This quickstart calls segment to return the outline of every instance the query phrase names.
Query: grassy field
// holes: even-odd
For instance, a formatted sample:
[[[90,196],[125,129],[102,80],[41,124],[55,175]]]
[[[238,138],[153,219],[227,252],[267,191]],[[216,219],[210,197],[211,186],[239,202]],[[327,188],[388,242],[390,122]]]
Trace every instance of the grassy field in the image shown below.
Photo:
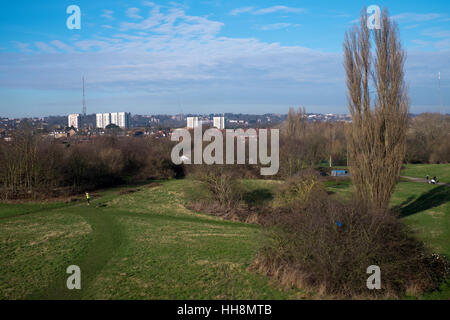
[[[311,298],[305,292],[283,289],[265,277],[248,271],[260,243],[260,230],[258,226],[226,221],[204,214],[194,212],[185,208],[187,197],[203,197],[204,192],[194,180],[187,179],[166,181],[156,184],[112,189],[93,194],[91,207],[87,207],[84,202],[35,204],[0,204],[0,299],[45,299],[49,298],[66,299],[288,299]],[[448,186],[435,186],[414,182],[400,182],[397,187],[391,204],[401,213],[402,217],[433,250],[450,256],[449,220],[450,214]],[[263,200],[271,201],[274,190],[279,182],[267,181],[244,180],[244,199],[251,206]],[[81,268],[82,290],[68,290],[65,286],[68,275],[64,272],[69,265],[77,265]],[[351,183],[344,181],[327,183],[327,188],[340,197],[349,197],[352,191]],[[430,294],[424,298],[450,298],[450,289],[444,286],[443,291]]]
[[[246,271],[258,248],[259,227],[231,222],[186,210],[183,205],[185,190],[196,187],[188,180],[162,182],[162,186],[152,187],[141,186],[137,192],[119,195],[117,189],[104,192],[95,197],[90,208],[84,203],[71,204],[27,205],[2,204],[1,208],[0,231],[0,299],[56,298],[61,299],[277,299],[300,298],[302,293],[278,288],[265,277]],[[81,266],[82,290],[67,291],[65,285],[68,275],[64,271],[71,264]]]
[[[432,177],[436,176],[440,182],[450,183],[450,165],[434,164],[428,165],[430,164],[408,164],[401,174],[403,176],[407,176],[425,179],[428,174],[431,178]]]

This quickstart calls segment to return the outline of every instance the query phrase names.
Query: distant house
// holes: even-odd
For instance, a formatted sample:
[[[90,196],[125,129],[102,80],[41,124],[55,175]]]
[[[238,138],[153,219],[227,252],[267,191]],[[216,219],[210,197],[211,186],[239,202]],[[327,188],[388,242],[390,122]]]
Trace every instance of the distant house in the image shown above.
[[[77,134],[77,132],[75,128],[73,127],[71,127],[66,130],[67,137],[71,137]]]
[[[331,175],[332,176],[338,177],[341,176],[350,176],[349,172],[347,171],[349,170],[332,170]]]

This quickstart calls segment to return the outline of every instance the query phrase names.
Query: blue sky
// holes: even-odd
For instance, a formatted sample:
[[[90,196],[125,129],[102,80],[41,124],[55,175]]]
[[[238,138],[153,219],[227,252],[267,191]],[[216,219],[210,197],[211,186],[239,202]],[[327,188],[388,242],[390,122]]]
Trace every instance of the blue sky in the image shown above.
[[[245,113],[286,113],[290,106],[305,106],[308,112],[324,112],[347,113],[345,79],[342,63],[342,43],[345,33],[355,22],[364,6],[376,5],[388,8],[392,17],[399,23],[403,43],[407,51],[406,78],[410,91],[413,112],[439,111],[437,72],[441,72],[443,111],[449,112],[450,96],[450,1],[271,1],[207,0],[166,2],[160,1],[63,0],[53,1],[18,0],[2,2],[0,12],[0,116],[13,117],[59,115],[81,112],[81,77],[86,76],[88,113],[114,111],[128,111],[139,114],[240,112]],[[66,7],[74,4],[81,8],[81,30],[68,30]]]

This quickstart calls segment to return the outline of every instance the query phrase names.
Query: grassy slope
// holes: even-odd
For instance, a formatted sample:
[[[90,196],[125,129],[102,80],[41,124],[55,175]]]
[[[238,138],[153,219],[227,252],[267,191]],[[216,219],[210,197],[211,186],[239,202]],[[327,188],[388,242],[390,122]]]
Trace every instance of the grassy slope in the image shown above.
[[[440,182],[450,183],[450,165],[446,164],[408,164],[404,170],[403,169],[401,175],[406,176],[415,177],[425,179],[428,174],[431,178],[432,177],[436,176]]]
[[[118,196],[116,188],[93,198],[93,206],[87,207],[83,203],[67,204],[28,204],[18,205],[0,204],[0,299],[34,298],[101,299],[232,299],[280,299],[305,297],[303,293],[281,290],[264,277],[247,271],[257,249],[259,241],[259,228],[255,226],[225,221],[185,209],[183,205],[187,195],[200,197],[205,195],[195,182],[190,180],[164,181],[162,186],[154,188],[140,187],[138,192]],[[450,255],[448,189],[414,182],[400,182],[397,187],[392,202],[404,215],[403,219],[417,231],[419,236],[435,251]],[[251,205],[269,197],[277,182],[245,180],[245,200]],[[71,264],[80,265],[82,272],[82,291],[70,291],[65,288],[66,275],[64,270]],[[349,197],[352,192],[350,182],[328,183],[328,189],[334,191],[337,197]],[[441,292],[436,292],[426,297],[442,299],[450,297],[450,290],[448,286]]]
[[[247,271],[258,246],[259,227],[226,221],[186,210],[182,204],[184,191],[192,187],[189,180],[164,182],[162,186],[154,188],[141,187],[139,192],[118,196],[115,190],[108,191],[93,200],[93,206],[89,207],[82,203],[69,206],[61,204],[51,206],[46,210],[36,205],[2,205],[0,223],[0,299],[40,298],[85,299],[230,299],[282,299],[299,297],[299,293],[278,289],[264,277]],[[67,276],[65,270],[70,264],[80,265],[82,278],[82,291],[70,291],[65,288]],[[106,206],[95,207],[99,203]]]

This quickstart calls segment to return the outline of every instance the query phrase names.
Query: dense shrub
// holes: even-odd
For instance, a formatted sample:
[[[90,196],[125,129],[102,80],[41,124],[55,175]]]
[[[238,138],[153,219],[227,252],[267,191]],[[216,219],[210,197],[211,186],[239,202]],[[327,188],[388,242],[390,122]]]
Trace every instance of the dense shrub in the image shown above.
[[[110,136],[98,137],[85,141],[73,139],[67,144],[63,144],[57,140],[44,138],[26,131],[17,131],[10,142],[0,142],[0,198],[7,199],[49,197],[70,194],[120,184],[130,179],[135,180],[145,180],[149,178],[179,178],[184,176],[184,167],[173,164],[170,158],[170,151],[173,145],[169,140],[161,139]]]
[[[355,204],[343,204],[328,199],[319,201],[312,201],[309,205],[295,211],[283,210],[276,212],[276,216],[272,216],[271,227],[266,231],[264,244],[253,267],[261,272],[276,278],[286,285],[303,288],[332,297],[401,297],[408,293],[415,294],[436,288],[443,279],[448,276],[448,268],[442,260],[436,259],[426,251],[421,242],[411,236],[411,231],[393,215],[388,212],[374,212],[363,206]],[[381,267],[381,290],[368,290],[366,286],[367,275],[366,270],[371,264]]]
[[[237,173],[232,170],[232,169],[225,166],[208,166],[202,171],[197,173],[197,177],[207,188],[212,197],[212,200],[216,202],[224,209],[231,209],[237,207],[242,198],[242,190],[240,186]]]
[[[303,170],[296,175],[287,179],[278,189],[275,196],[274,203],[273,203],[275,207],[280,207],[290,211],[305,207],[312,201],[317,201],[324,198],[327,194],[323,185],[319,180],[317,172],[311,169]]]

